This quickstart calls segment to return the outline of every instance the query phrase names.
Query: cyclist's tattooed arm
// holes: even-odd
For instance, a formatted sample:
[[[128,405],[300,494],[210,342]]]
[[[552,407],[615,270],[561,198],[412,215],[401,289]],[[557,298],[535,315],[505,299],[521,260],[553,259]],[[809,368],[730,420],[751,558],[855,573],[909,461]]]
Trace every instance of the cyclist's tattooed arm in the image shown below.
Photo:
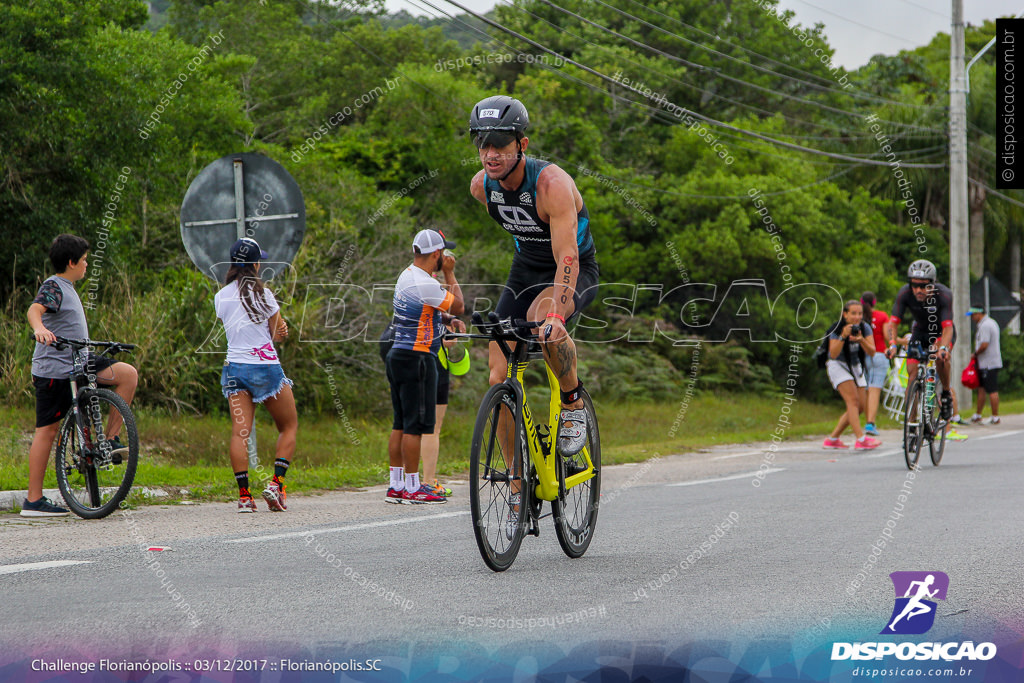
[[[579,270],[579,260],[577,240],[578,217],[577,194],[573,180],[562,170],[553,166],[547,166],[538,179],[538,208],[542,218],[546,212],[550,226],[553,257],[557,265],[554,286],[554,312],[565,319],[575,311],[574,296]]]

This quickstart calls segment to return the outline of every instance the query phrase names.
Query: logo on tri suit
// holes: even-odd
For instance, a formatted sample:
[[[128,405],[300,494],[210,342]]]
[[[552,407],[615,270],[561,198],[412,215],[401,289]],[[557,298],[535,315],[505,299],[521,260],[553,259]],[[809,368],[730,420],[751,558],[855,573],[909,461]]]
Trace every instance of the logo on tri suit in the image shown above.
[[[537,225],[529,214],[522,207],[501,205],[498,209],[498,213],[505,222],[501,224],[509,233],[516,234],[527,232],[535,233],[545,231],[541,227]]]
[[[533,205],[533,200],[532,195],[528,192],[524,192],[520,194],[519,199],[520,203],[527,205]]]
[[[492,190],[490,193],[490,200],[492,203],[503,204],[504,200],[503,193],[499,191]]]

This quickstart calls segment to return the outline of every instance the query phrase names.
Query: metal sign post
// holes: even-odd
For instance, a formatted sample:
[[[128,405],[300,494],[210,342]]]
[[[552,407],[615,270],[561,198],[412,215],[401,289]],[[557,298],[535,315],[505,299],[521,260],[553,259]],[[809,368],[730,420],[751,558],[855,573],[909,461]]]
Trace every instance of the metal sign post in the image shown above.
[[[223,283],[230,265],[228,258],[230,247],[236,240],[246,237],[254,238],[271,257],[261,265],[260,279],[269,280],[290,265],[300,247],[305,231],[305,207],[301,191],[295,180],[281,165],[265,156],[253,152],[224,156],[208,165],[192,182],[183,200],[181,210],[181,237],[190,258],[199,270],[218,283]],[[255,421],[247,443],[250,469],[258,469]]]

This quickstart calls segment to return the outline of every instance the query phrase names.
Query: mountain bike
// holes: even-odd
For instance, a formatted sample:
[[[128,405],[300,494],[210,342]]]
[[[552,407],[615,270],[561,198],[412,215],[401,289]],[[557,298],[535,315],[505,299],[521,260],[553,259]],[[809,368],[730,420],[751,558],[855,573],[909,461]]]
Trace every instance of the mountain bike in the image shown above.
[[[581,391],[587,422],[587,443],[577,455],[563,456],[556,448],[560,409],[560,389],[554,373],[545,364],[550,394],[547,421],[535,422],[527,399],[524,375],[530,362],[543,358],[537,336],[530,331],[546,323],[538,322],[499,320],[492,311],[486,324],[478,313],[474,313],[472,321],[482,334],[454,334],[450,336],[486,339],[497,343],[509,364],[505,381],[490,388],[482,400],[476,419],[470,454],[470,504],[475,536],[482,559],[496,573],[508,569],[515,559],[526,534],[539,535],[539,520],[552,515],[558,542],[567,556],[577,558],[584,554],[592,541],[598,513],[601,453],[599,430],[593,403],[585,388]],[[543,501],[551,502],[551,513],[542,515]]]
[[[930,457],[934,466],[939,466],[944,450],[948,421],[941,419],[939,405],[941,394],[941,384],[936,367],[936,355],[925,351],[918,341],[899,355],[904,355],[910,360],[925,361],[919,368],[914,382],[908,384],[904,409],[903,442],[905,459],[908,469],[914,470],[918,462],[924,440],[928,442]]]
[[[114,511],[127,495],[133,483],[138,463],[139,445],[136,423],[132,411],[123,398],[110,389],[98,387],[95,374],[89,368],[88,348],[104,349],[100,355],[110,357],[119,352],[132,350],[136,346],[124,343],[69,339],[57,336],[54,346],[60,350],[71,346],[73,367],[69,374],[72,404],[60,427],[56,441],[55,464],[58,486],[65,501],[75,514],[86,519],[100,519]],[[123,439],[124,447],[118,450],[107,433],[114,415],[121,417],[122,425],[119,436]]]

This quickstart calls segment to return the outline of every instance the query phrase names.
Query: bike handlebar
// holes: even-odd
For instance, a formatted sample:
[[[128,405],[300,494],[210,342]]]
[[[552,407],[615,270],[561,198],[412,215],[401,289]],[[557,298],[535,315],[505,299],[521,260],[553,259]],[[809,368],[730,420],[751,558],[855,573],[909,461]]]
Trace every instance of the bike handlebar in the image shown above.
[[[78,349],[91,347],[104,349],[104,356],[108,353],[113,354],[123,351],[131,351],[135,349],[137,345],[113,341],[96,341],[85,339],[75,339],[67,338],[54,334],[56,341],[53,345],[57,350],[62,350],[70,346],[72,349]],[[35,341],[35,335],[33,334],[29,336]]]

